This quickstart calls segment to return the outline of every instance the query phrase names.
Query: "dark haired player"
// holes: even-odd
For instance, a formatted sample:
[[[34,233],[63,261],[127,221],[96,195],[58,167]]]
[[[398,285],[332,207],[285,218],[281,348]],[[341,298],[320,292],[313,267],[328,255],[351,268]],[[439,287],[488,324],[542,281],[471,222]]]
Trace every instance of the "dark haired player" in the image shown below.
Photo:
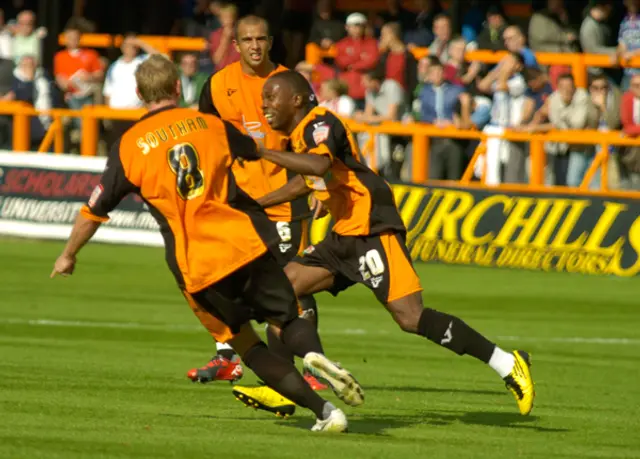
[[[423,306],[420,283],[405,244],[406,229],[397,209],[391,189],[385,181],[358,160],[358,148],[354,137],[347,126],[331,112],[316,106],[312,89],[302,75],[291,70],[271,76],[263,88],[263,112],[272,128],[289,136],[293,153],[261,149],[261,158],[300,174],[295,180],[258,200],[265,208],[295,199],[312,191],[328,210],[335,224],[330,234],[320,243],[307,248],[304,253],[286,266],[285,271],[298,295],[308,295],[327,290],[334,295],[357,283],[366,285],[386,308],[403,331],[422,336],[460,355],[468,354],[487,364],[499,374],[515,397],[521,413],[528,416],[532,408],[535,392],[530,370],[529,355],[524,351],[505,352],[457,317]],[[251,397],[258,397],[268,391],[264,389],[236,386],[233,393]]]

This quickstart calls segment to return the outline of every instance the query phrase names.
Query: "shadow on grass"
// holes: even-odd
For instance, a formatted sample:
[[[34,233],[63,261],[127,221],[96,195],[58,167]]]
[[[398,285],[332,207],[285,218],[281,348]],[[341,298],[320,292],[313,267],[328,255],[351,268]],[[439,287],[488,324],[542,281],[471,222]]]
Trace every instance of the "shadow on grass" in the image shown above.
[[[360,416],[356,417],[349,415],[349,433],[358,434],[382,436],[388,436],[387,430],[408,427],[421,423],[417,417],[409,416]],[[286,420],[277,421],[277,423],[283,426],[306,430],[310,429],[310,418],[305,419],[296,417]]]
[[[412,386],[375,386],[367,385],[364,390],[378,390],[383,391],[406,392],[431,393],[460,393],[478,395],[501,395],[505,393],[505,391],[491,390],[458,389]]]
[[[548,433],[556,433],[569,432],[571,429],[555,428],[551,428],[540,425],[537,422],[540,418],[536,416],[525,416],[515,413],[493,412],[486,411],[476,412],[463,412],[435,411],[433,412],[424,412],[421,416],[424,420],[424,422],[433,425],[448,425],[454,423],[460,423],[470,425],[477,425],[518,429],[526,429]]]
[[[416,415],[405,416],[401,415],[375,416],[368,415],[354,417],[352,414],[349,418],[349,433],[383,436],[389,435],[388,430],[422,425],[427,426],[447,426],[458,423],[491,427],[498,427],[510,429],[525,429],[547,433],[556,433],[569,432],[570,429],[549,428],[538,424],[539,418],[535,416],[524,416],[514,413],[492,412],[426,412]],[[291,419],[276,421],[279,425],[306,430],[310,428],[310,419],[296,417]]]

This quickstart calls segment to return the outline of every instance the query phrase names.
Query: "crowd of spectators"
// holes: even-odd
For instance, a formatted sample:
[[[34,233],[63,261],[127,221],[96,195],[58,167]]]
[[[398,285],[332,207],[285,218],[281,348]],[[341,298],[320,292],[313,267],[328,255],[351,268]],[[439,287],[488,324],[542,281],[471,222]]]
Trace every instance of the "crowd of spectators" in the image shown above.
[[[528,24],[510,21],[496,2],[484,10],[476,1],[467,2],[459,31],[437,0],[415,0],[410,11],[402,6],[408,2],[389,0],[384,11],[341,14],[334,9],[332,0],[317,0],[313,6],[311,2],[294,2],[286,17],[301,20],[287,35],[287,65],[303,73],[313,85],[322,104],[343,116],[374,125],[388,120],[499,133],[508,130],[531,132],[580,129],[621,130],[628,136],[640,136],[640,68],[588,68],[589,84],[587,89],[577,88],[568,65],[540,66],[535,52],[571,53],[584,52],[607,55],[613,64],[640,55],[640,0],[624,0],[627,14],[619,25],[613,22],[614,4],[608,0],[591,0],[580,17],[564,0],[548,0],[546,6],[528,18]],[[105,104],[115,108],[138,108],[133,72],[146,56],[159,52],[132,34],[126,34],[120,48],[120,57],[112,60],[80,45],[81,34],[92,29],[85,19],[72,19],[65,29],[65,48],[56,53],[50,75],[40,66],[41,42],[48,32],[38,27],[34,12],[22,11],[6,21],[0,9],[0,100],[21,100],[41,109],[66,106],[77,110],[88,104]],[[182,106],[194,107],[208,75],[240,59],[233,43],[236,19],[240,13],[236,4],[217,0],[196,0],[192,16],[182,22],[181,34],[206,38],[208,45],[204,51],[174,55],[180,71],[183,90]],[[529,145],[492,138],[482,145],[483,154],[477,164],[476,179],[484,172],[487,183],[527,183],[530,168]],[[547,156],[547,184],[579,186],[599,150],[592,145],[549,144],[544,145]],[[434,136],[431,140],[430,179],[460,179],[479,142]],[[375,166],[389,179],[409,178],[412,147],[409,137],[376,135]],[[611,149],[613,179],[623,188],[640,189],[640,148]],[[465,61],[465,53],[474,50],[508,51],[505,57],[495,65]],[[303,43],[312,43],[325,50],[335,49],[334,56],[314,65],[304,61]],[[32,118],[32,148],[37,148],[52,120],[46,115]],[[103,126],[105,144],[109,144],[131,124],[112,120]],[[67,140],[72,151],[79,141],[80,120],[69,120]],[[10,145],[10,117],[0,118],[0,148]],[[412,50],[428,47],[428,56],[416,61]],[[367,135],[359,135],[361,146],[373,144]],[[600,187],[600,175],[595,173],[590,186]],[[313,18],[307,25],[301,18]]]

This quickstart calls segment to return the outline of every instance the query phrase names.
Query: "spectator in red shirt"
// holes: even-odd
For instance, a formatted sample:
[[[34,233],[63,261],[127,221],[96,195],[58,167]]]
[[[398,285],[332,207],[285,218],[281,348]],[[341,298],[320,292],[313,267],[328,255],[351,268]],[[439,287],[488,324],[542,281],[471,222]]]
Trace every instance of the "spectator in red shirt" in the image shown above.
[[[399,83],[403,88],[408,96],[412,95],[414,89],[417,84],[417,62],[412,53],[410,53],[401,38],[402,31],[400,23],[392,22],[384,25],[381,30],[381,35],[379,43],[379,47],[380,57],[377,69],[385,75],[385,79],[392,79]],[[408,99],[406,103],[410,104],[412,100]]]
[[[335,63],[342,72],[340,76],[349,86],[349,94],[361,107],[364,102],[365,90],[362,79],[365,73],[374,69],[378,60],[378,45],[376,39],[365,37],[365,30],[367,23],[366,17],[360,13],[351,13],[346,20],[346,28],[348,36],[339,41],[336,45],[337,51],[337,55],[335,59]]]
[[[65,100],[71,109],[80,109],[84,106],[93,103],[93,97],[98,84],[104,79],[104,67],[97,52],[91,49],[80,48],[81,31],[76,24],[70,22],[64,33],[67,48],[56,53],[54,57],[54,75],[57,84],[64,93]],[[72,124],[74,128],[80,129],[80,119],[73,119]]]
[[[621,109],[620,113],[623,131],[628,137],[636,137],[640,136],[640,74],[636,74],[631,77],[630,87],[629,91],[625,92],[622,98]],[[621,187],[629,189],[640,190],[640,147],[627,147],[621,154],[620,163]]]
[[[237,7],[232,4],[228,4],[221,7],[219,11],[219,20],[221,24],[220,28],[211,33],[210,38],[210,48],[211,58],[215,67],[215,71],[219,71],[226,66],[239,60],[240,55],[234,43],[234,33],[237,16]]]
[[[481,70],[481,65],[478,61],[469,63],[465,61],[466,42],[463,37],[456,37],[449,42],[448,49],[449,60],[444,66],[444,71],[445,79],[450,82],[457,85],[467,87],[475,87],[475,81]]]

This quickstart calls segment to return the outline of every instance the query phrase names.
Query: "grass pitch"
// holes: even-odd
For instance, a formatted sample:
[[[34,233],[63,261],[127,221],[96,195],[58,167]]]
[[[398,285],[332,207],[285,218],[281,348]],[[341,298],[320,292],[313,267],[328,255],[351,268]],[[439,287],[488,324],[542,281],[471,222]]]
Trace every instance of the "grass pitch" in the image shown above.
[[[640,458],[640,279],[605,278],[427,265],[417,267],[425,288],[425,304],[456,314],[508,349],[522,348],[532,352],[538,394],[532,416],[520,417],[513,399],[492,370],[469,357],[461,358],[418,337],[402,333],[366,288],[354,288],[337,298],[319,294],[320,326],[327,353],[354,373],[365,389],[366,401],[362,408],[344,408],[350,421],[349,435],[314,434],[306,430],[314,423],[310,412],[301,409],[288,421],[246,408],[232,397],[229,383],[193,384],[184,377],[189,368],[206,363],[213,351],[212,342],[180,295],[158,249],[97,245],[86,246],[73,277],[50,280],[48,276],[62,243],[0,239],[0,459],[143,458],[393,458]],[[256,381],[251,373],[242,383]]]

